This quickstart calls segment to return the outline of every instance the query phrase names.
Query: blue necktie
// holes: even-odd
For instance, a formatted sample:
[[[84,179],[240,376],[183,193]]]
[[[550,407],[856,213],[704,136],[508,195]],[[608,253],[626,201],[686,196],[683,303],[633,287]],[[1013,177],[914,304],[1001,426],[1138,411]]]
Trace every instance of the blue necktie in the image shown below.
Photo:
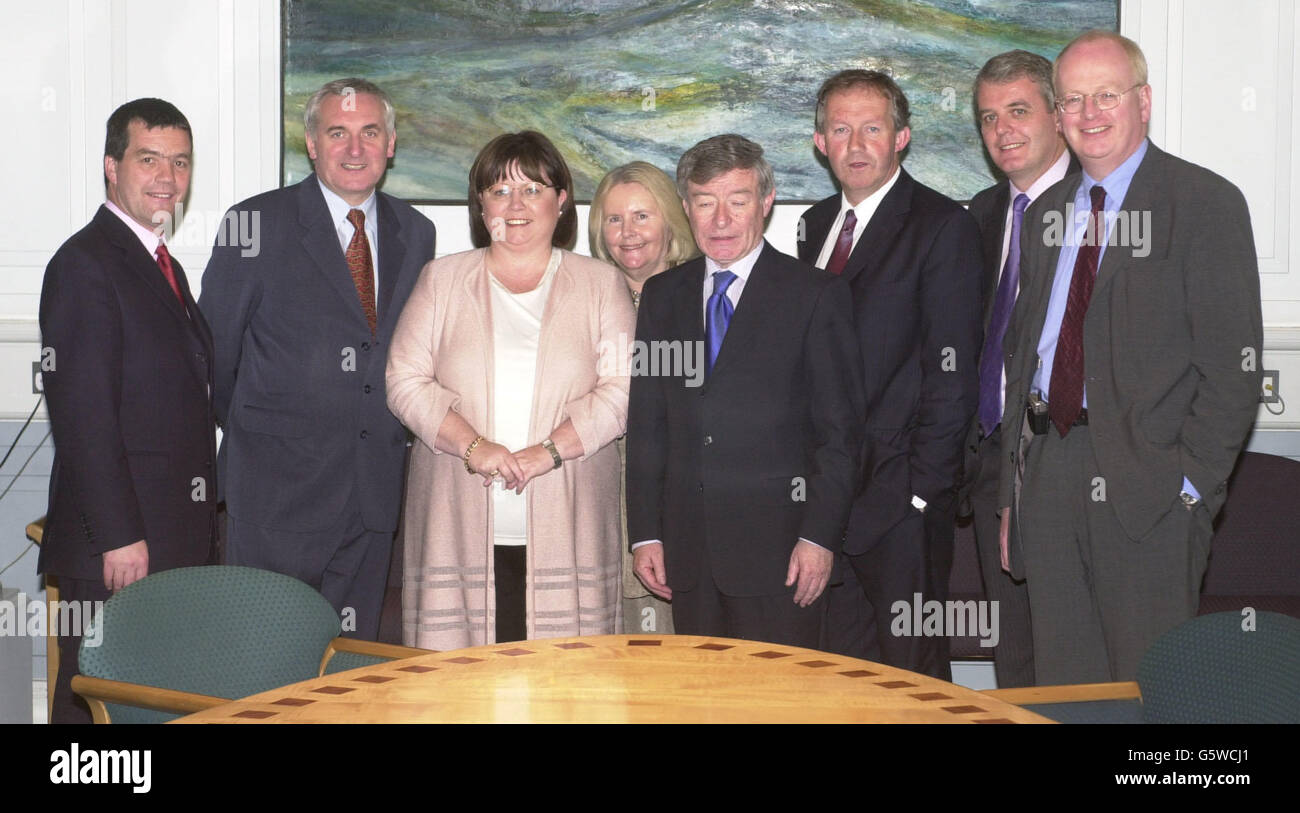
[[[735,310],[726,292],[732,282],[737,278],[735,274],[724,269],[713,273],[714,288],[706,306],[706,340],[707,344],[706,375],[711,373],[731,319]]]
[[[1000,424],[1002,410],[1001,395],[1004,360],[1002,343],[1017,295],[1020,253],[1020,234],[1024,213],[1030,201],[1025,194],[1019,194],[1014,202],[1008,255],[997,290],[981,356],[979,373],[980,383],[979,418],[984,437]]]

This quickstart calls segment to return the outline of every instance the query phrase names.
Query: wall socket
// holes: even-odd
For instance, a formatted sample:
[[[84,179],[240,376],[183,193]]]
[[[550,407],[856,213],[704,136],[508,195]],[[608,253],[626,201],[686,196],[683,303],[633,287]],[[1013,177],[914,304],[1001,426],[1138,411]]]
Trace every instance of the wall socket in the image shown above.
[[[39,360],[32,362],[32,394],[43,394],[42,364]]]
[[[1279,387],[1279,370],[1264,370],[1262,373],[1262,386],[1260,398],[1261,403],[1268,404],[1279,403],[1281,399]]]

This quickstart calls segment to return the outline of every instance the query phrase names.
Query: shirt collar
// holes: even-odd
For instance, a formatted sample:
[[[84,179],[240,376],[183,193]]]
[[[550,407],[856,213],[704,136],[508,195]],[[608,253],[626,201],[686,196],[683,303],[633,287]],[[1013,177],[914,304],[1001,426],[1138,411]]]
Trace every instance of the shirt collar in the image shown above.
[[[735,261],[725,269],[735,274],[742,282],[747,280],[765,244],[765,240],[760,240],[758,244],[751,252]],[[711,277],[713,273],[724,269],[714,260],[706,256],[706,276]]]
[[[124,222],[139,239],[150,256],[154,256],[161,241],[160,237],[153,230],[146,228],[131,217],[110,200],[105,200],[106,208]]]
[[[1048,188],[1064,178],[1067,173],[1071,154],[1068,149],[1063,149],[1061,154],[1056,161],[1033,182],[1027,190],[1022,190],[1017,187],[1014,182],[1010,182],[1010,198],[1013,202],[1020,194],[1025,194],[1031,203]]]
[[[335,223],[336,229],[353,229],[352,224],[346,218],[351,209],[360,209],[365,217],[365,223],[368,231],[374,232],[375,217],[377,208],[376,195],[373,189],[370,195],[362,204],[355,206],[348,203],[326,186],[317,176],[317,180],[319,184],[331,217],[331,221]]]
[[[895,170],[892,176],[877,190],[856,205],[850,204],[845,194],[841,193],[841,223],[844,214],[850,209],[854,210],[856,219],[859,224],[866,224],[874,214],[880,203],[897,181],[901,173],[901,164]]]
[[[1082,182],[1076,194],[1076,207],[1081,206],[1077,202],[1081,199],[1086,202],[1081,205],[1084,210],[1090,209],[1089,197],[1092,186],[1100,183],[1106,191],[1106,209],[1118,210],[1122,205],[1137,169],[1146,155],[1149,141],[1144,138],[1138,149],[1104,179],[1093,179],[1085,169],[1082,174]]]

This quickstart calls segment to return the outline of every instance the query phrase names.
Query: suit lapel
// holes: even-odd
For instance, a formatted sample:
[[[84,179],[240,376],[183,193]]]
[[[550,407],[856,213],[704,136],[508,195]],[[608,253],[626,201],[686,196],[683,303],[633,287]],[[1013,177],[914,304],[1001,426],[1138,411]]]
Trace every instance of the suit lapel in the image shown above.
[[[985,212],[983,221],[979,225],[983,239],[983,247],[985,259],[985,274],[983,287],[983,326],[987,329],[1002,269],[1002,246],[1005,239],[1005,231],[1010,193],[1009,182],[1003,180],[994,194],[991,210]]]
[[[175,293],[162,273],[155,258],[149,255],[139,237],[105,206],[101,206],[96,215],[96,221],[116,247],[122,252],[124,265],[139,277],[144,285],[160,299],[167,310],[180,323],[187,324],[189,319]],[[182,274],[179,263],[175,261],[175,271]]]
[[[402,237],[401,225],[393,208],[384,195],[376,192],[379,217],[379,243],[378,250],[379,266],[377,298],[379,317],[378,333],[383,334],[391,331],[399,314],[392,313],[391,305],[400,275],[405,261],[406,247]]]
[[[298,185],[299,207],[300,242],[304,251],[331,288],[346,302],[348,309],[362,325],[366,324],[366,318],[361,306],[357,290],[339,243],[338,233],[332,221],[317,179],[314,173]],[[381,229],[385,218],[381,217]],[[382,252],[379,259],[384,260]]]
[[[838,215],[842,195],[837,194],[820,202],[807,210],[803,216],[803,231],[804,239],[797,241],[798,258],[808,264],[815,266],[830,229]]]
[[[685,265],[683,279],[672,295],[672,311],[676,326],[676,334],[689,342],[704,341],[703,310],[703,293],[705,281],[705,259],[701,257],[691,261]]]
[[[183,267],[178,259],[173,257],[173,269],[184,301],[183,305],[165,278],[155,259],[150,256],[138,237],[112,212],[102,205],[96,214],[96,221],[112,243],[123,255],[123,264],[139,277],[143,285],[159,298],[189,346],[186,353],[187,365],[205,389],[210,384],[208,360],[211,356],[212,341],[209,328],[191,294]]]
[[[1066,205],[1074,196],[1082,176],[1066,176],[1072,181],[1060,185],[1054,195],[1050,189],[1042,198],[1046,205],[1037,210],[1038,222],[1032,224],[1027,216],[1022,225],[1023,230],[1032,228],[1030,254],[1022,255],[1021,266],[1021,298],[1029,297],[1025,303],[1026,313],[1031,314],[1033,321],[1027,325],[1021,341],[1032,342],[1028,350],[1034,350],[1041,335],[1062,249],[1062,240],[1053,240],[1050,246],[1044,245],[1044,233],[1052,221],[1064,223],[1067,231],[1072,227],[1065,220]],[[1030,260],[1039,250],[1045,253],[1045,259],[1040,262]],[[1032,273],[1041,267],[1045,273]],[[1018,311],[1022,308],[1018,300],[1016,307]]]
[[[1120,212],[1137,214],[1159,210],[1158,202],[1171,200],[1173,196],[1166,189],[1163,161],[1164,153],[1148,142],[1147,153],[1136,171],[1128,189],[1126,199],[1120,203]],[[1132,245],[1107,245],[1099,267],[1091,302],[1105,295],[1118,272],[1133,263]],[[1120,227],[1118,221],[1113,225],[1110,237],[1114,237],[1113,230]]]

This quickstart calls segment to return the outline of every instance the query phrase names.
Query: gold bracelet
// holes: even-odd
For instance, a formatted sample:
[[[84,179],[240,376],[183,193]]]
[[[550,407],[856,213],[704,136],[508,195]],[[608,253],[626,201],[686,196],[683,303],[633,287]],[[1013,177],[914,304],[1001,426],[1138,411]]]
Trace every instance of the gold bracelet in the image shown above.
[[[467,471],[471,475],[476,474],[475,470],[470,466],[469,461],[470,456],[475,449],[485,438],[481,435],[476,437],[474,441],[469,445],[464,454],[463,457],[464,464]]]
[[[549,452],[554,461],[553,470],[562,467],[563,460],[555,446],[552,440],[548,437],[542,441],[540,445]]]

